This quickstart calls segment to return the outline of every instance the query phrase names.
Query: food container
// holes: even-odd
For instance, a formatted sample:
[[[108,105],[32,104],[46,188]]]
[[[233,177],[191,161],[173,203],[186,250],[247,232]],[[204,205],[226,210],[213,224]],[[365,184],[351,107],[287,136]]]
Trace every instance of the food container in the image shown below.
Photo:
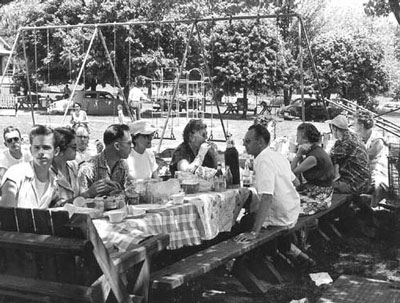
[[[186,194],[193,194],[198,192],[199,191],[199,187],[200,185],[198,181],[194,180],[183,180],[181,184],[182,189],[183,189]]]
[[[179,192],[181,193],[174,194],[170,196],[170,198],[174,204],[182,204],[184,200],[185,196],[185,193],[183,192]]]

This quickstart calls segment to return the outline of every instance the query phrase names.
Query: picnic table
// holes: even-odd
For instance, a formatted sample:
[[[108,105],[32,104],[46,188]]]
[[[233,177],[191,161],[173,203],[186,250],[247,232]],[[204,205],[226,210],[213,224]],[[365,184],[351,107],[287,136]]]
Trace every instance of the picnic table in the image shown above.
[[[126,251],[144,239],[150,236],[165,233],[170,236],[170,241],[167,249],[173,250],[187,246],[200,245],[203,241],[214,239],[219,233],[230,231],[235,220],[239,210],[250,196],[250,189],[246,188],[240,188],[236,189],[231,189],[221,192],[202,192],[195,194],[186,195],[184,204],[166,206],[162,206],[158,209],[151,209],[144,215],[138,218],[128,218],[117,224],[111,224],[108,219],[103,218],[92,220],[107,249],[112,253]]]

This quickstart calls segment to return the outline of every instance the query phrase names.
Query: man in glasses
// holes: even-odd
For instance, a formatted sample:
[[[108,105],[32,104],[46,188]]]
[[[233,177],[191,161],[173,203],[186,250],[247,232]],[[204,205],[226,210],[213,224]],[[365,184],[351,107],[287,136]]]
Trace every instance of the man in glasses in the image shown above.
[[[91,198],[96,196],[109,194],[113,191],[124,189],[128,179],[129,168],[126,160],[130,153],[132,146],[132,139],[127,125],[113,124],[108,126],[103,135],[103,140],[105,148],[100,154],[96,155],[86,162],[82,163],[79,169],[78,177],[83,197],[87,197]]]
[[[97,154],[96,152],[93,148],[89,147],[89,138],[90,140],[89,133],[87,128],[84,124],[80,124],[75,128],[76,138],[77,150],[75,159],[77,162],[79,164],[85,161],[87,161],[92,157]]]
[[[21,135],[19,129],[12,126],[7,126],[3,131],[4,144],[8,148],[0,154],[0,181],[4,174],[10,166],[20,163],[24,162],[28,162],[33,158],[28,150],[24,150],[20,147],[22,142]]]
[[[241,234],[237,237],[237,241],[248,241],[256,238],[259,234],[261,229],[270,226],[283,226],[291,229],[296,223],[300,212],[300,198],[293,183],[296,179],[291,169],[289,161],[281,154],[268,148],[270,140],[270,134],[266,128],[260,124],[250,126],[243,141],[247,153],[255,157],[254,164],[255,180],[254,185],[257,191],[259,200],[259,206],[255,213],[255,219],[251,231],[247,233]]]

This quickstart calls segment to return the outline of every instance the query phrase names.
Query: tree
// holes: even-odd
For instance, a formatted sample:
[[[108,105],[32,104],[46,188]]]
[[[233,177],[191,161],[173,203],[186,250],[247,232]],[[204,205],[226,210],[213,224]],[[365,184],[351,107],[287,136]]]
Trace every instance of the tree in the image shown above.
[[[331,34],[319,36],[312,46],[312,50],[315,56],[315,61],[322,83],[324,96],[328,97],[333,93],[337,93],[346,99],[357,100],[359,104],[369,107],[371,106],[371,98],[378,94],[388,90],[388,77],[386,71],[383,66],[383,54],[382,50],[376,42],[369,38],[360,36],[342,36]],[[312,79],[309,76],[308,80]]]
[[[393,13],[396,19],[398,24],[400,25],[400,4],[398,0],[369,0],[368,2],[364,4],[365,11],[367,15],[374,16],[387,16],[391,13]]]

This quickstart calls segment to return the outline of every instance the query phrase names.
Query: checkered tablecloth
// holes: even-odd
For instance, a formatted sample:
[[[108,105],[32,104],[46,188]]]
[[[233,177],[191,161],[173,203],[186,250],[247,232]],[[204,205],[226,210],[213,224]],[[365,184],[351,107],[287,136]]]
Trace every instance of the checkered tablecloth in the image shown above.
[[[221,232],[230,230],[233,223],[233,214],[236,207],[241,207],[248,195],[248,189],[243,188],[239,189],[232,189],[222,192],[201,193],[187,196],[188,203],[172,206],[154,213],[146,213],[145,217],[134,219],[126,219],[122,222],[117,224],[111,224],[106,218],[93,220],[99,234],[106,246],[111,252],[116,251],[125,251],[130,249],[130,247],[137,244],[144,239],[152,235],[165,233],[170,235],[170,243],[167,249],[176,249],[186,246],[198,245],[204,240],[209,240],[213,238]]]

